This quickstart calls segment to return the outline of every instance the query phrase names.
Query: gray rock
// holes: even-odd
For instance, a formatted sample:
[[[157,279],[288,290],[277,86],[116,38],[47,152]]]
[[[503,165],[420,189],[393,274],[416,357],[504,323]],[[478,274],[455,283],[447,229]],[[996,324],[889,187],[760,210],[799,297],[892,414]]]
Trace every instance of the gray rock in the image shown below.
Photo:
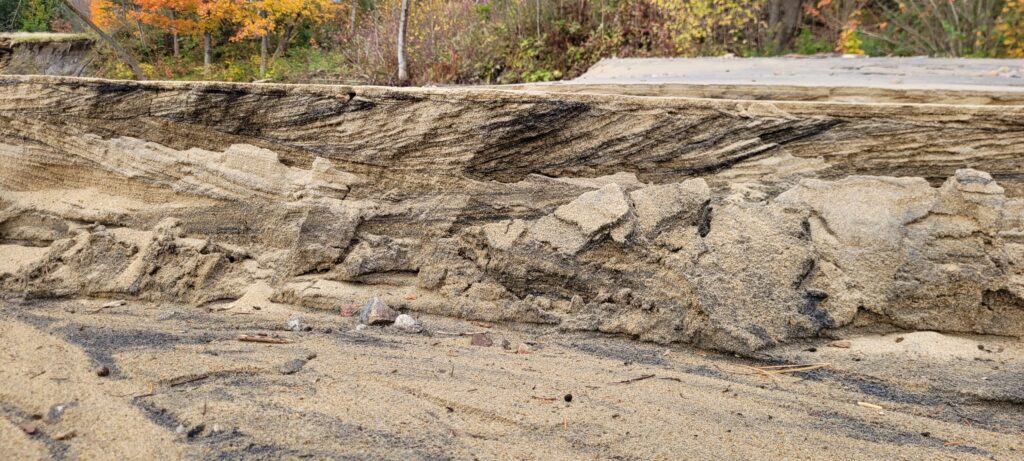
[[[284,363],[279,367],[279,371],[281,374],[288,375],[296,373],[304,367],[308,360],[302,359],[293,359]]]

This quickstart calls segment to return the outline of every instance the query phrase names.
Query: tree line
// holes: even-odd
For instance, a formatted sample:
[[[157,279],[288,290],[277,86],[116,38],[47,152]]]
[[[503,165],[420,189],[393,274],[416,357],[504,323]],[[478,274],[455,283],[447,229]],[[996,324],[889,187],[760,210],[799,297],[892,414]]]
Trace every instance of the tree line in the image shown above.
[[[702,0],[0,0],[0,29],[33,31],[92,30],[107,42],[96,74],[111,77],[338,82],[377,84],[447,84],[531,82],[573,77],[603,57],[714,56],[728,54],[747,56],[820,53],[994,57],[1024,57],[1024,0]]]

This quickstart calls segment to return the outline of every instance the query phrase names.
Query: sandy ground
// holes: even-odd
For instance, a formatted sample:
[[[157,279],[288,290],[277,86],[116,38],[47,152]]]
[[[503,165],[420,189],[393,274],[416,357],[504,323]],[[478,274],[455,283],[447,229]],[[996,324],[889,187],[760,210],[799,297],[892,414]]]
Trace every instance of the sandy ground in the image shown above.
[[[387,326],[355,331],[355,320],[334,312],[308,311],[263,303],[195,307],[139,303],[103,308],[104,300],[26,302],[15,300],[0,303],[0,449],[14,459],[727,459],[1020,459],[1024,456],[1024,349],[1016,339],[956,337],[927,332],[853,336],[849,348],[828,347],[828,340],[789,346],[754,360],[678,347],[667,348],[609,336],[572,334],[522,325],[484,325],[437,317],[421,317],[427,332],[412,335]],[[278,334],[287,344],[239,342],[239,334]],[[768,366],[829,363],[827,367],[796,373],[775,373]],[[451,333],[487,332],[494,346],[473,346],[470,337]],[[312,331],[285,331],[287,320],[300,316]],[[532,344],[530,354],[515,353],[521,343]],[[98,367],[107,367],[108,376],[98,376]]]

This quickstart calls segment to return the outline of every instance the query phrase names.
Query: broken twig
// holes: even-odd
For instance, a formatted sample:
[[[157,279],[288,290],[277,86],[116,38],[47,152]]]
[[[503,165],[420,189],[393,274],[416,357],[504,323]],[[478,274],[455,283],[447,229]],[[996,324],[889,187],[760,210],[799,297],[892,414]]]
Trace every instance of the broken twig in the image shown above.
[[[644,375],[638,377],[625,380],[612,383],[610,384],[627,384],[652,378],[656,376],[653,374],[648,374]]]
[[[251,342],[273,344],[283,344],[292,343],[289,339],[277,336],[255,335],[240,335],[237,339],[238,341],[247,342]]]
[[[436,335],[455,336],[472,336],[478,334],[485,334],[488,332],[458,332],[436,331],[431,332]]]
[[[198,381],[208,378],[210,376],[207,374],[200,374],[202,375],[185,376],[173,379],[168,383],[168,387],[174,387]]]

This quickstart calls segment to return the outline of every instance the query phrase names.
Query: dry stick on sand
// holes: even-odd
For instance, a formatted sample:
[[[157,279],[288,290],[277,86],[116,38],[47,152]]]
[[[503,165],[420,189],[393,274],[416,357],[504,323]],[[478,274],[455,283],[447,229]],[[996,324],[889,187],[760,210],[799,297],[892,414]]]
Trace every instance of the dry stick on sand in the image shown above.
[[[274,336],[252,335],[240,335],[237,339],[238,341],[249,342],[263,343],[274,344],[284,344],[291,343],[290,339]]]
[[[458,332],[436,331],[431,332],[436,335],[453,336],[470,336],[478,334],[486,334],[486,331],[482,332]]]
[[[210,376],[207,374],[200,374],[202,375],[186,376],[180,377],[170,380],[167,385],[169,387],[174,387],[198,381],[203,380]]]
[[[638,377],[625,380],[611,383],[612,384],[627,384],[652,378],[656,376],[653,374],[648,374],[644,375]]]
[[[782,374],[804,372],[810,371],[821,368],[828,367],[830,363],[816,363],[812,364],[779,365],[773,366],[754,367],[754,368],[772,373]]]
[[[791,373],[806,372],[821,368],[828,367],[829,363],[816,363],[814,364],[805,364],[783,365],[766,366],[758,367],[740,364],[737,364],[737,366],[751,371],[751,373],[743,373],[732,371],[733,373],[746,374],[755,374],[770,379],[774,380],[777,375],[785,375]]]

